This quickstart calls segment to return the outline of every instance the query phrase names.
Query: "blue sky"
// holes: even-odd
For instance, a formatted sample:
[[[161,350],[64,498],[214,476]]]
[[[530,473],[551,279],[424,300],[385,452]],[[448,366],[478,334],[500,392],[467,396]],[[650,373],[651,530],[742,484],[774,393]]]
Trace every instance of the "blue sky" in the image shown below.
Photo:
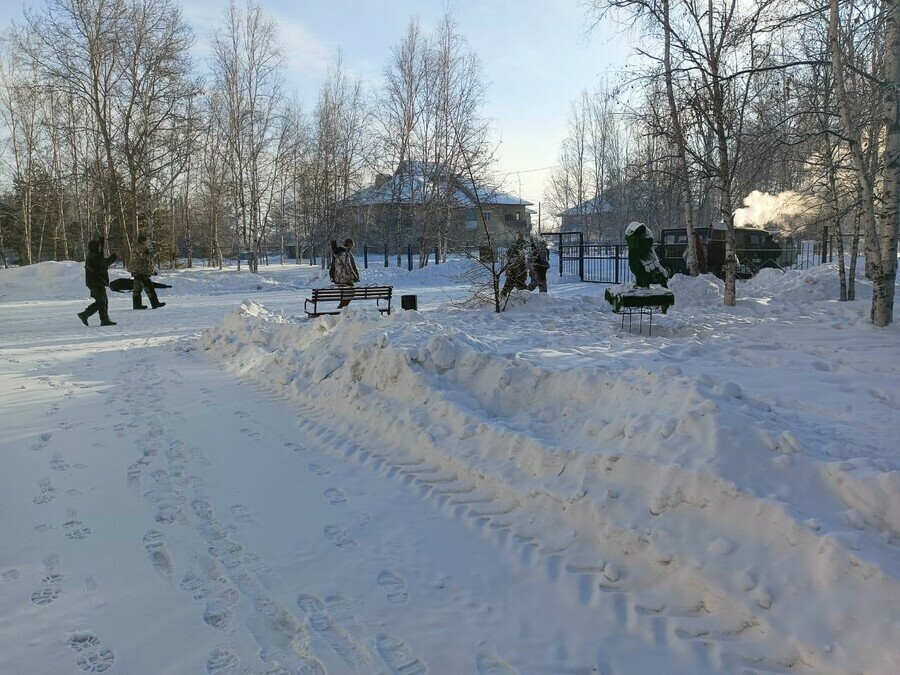
[[[481,60],[487,95],[483,112],[490,119],[498,142],[498,170],[506,175],[506,190],[536,203],[541,199],[548,168],[556,162],[560,143],[564,137],[569,105],[584,88],[592,88],[604,79],[613,79],[626,60],[627,46],[620,26],[609,24],[586,35],[587,20],[581,0],[386,0],[259,0],[263,8],[276,19],[288,52],[288,87],[296,91],[305,108],[311,111],[327,69],[339,48],[349,73],[376,87],[393,48],[404,37],[409,20],[418,16],[424,33],[430,33],[448,7],[453,12],[460,32]],[[227,3],[223,0],[185,0],[180,4],[198,39],[198,55],[202,55]],[[0,2],[0,26],[22,17],[22,5],[42,3]]]

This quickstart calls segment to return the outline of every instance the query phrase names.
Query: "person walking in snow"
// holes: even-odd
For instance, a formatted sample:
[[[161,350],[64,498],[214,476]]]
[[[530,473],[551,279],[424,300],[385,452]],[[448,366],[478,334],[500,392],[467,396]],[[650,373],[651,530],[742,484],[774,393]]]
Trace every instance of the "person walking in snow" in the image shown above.
[[[538,287],[540,293],[547,293],[547,273],[550,267],[549,256],[549,250],[547,242],[541,237],[536,238],[532,237],[530,243],[531,247],[530,256],[530,267],[531,281],[528,286],[528,290],[531,291]]]
[[[160,302],[150,276],[154,273],[153,252],[149,246],[145,235],[140,235],[137,240],[137,244],[132,252],[128,268],[133,278],[132,292],[133,306],[135,310],[148,309],[142,302],[142,290],[145,291],[153,309],[165,306],[166,302]]]
[[[108,312],[108,300],[106,289],[109,285],[108,269],[118,257],[114,254],[104,258],[103,253],[104,240],[102,236],[88,242],[88,253],[85,260],[85,283],[94,301],[83,311],[77,314],[83,325],[88,326],[88,318],[99,311],[101,326],[116,325],[116,322],[111,321]]]
[[[332,260],[330,268],[330,278],[334,285],[351,288],[361,279],[359,274],[352,251],[354,244],[353,239],[347,238],[342,246],[338,246],[336,240],[331,240],[332,254]],[[345,296],[342,292],[342,298],[338,306],[338,310],[347,306],[353,298],[352,291]]]

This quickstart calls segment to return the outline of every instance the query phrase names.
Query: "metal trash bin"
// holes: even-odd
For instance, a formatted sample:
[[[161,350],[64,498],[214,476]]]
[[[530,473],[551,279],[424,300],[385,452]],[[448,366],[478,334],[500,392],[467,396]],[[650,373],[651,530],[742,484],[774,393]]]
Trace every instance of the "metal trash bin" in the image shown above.
[[[417,295],[401,295],[401,308],[404,310],[417,310]]]

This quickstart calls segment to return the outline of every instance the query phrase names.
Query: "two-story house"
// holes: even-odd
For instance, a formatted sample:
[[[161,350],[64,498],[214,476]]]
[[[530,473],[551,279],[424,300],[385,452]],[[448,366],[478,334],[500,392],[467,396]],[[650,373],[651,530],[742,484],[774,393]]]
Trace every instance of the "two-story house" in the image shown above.
[[[439,243],[451,250],[457,246],[478,245],[485,241],[488,232],[497,244],[514,240],[517,232],[529,233],[531,228],[532,203],[501,191],[487,184],[474,184],[460,175],[450,175],[436,163],[403,162],[392,175],[378,175],[373,184],[351,195],[334,206],[337,220],[350,236],[369,242],[390,242],[390,248],[411,243],[415,247],[430,248]]]

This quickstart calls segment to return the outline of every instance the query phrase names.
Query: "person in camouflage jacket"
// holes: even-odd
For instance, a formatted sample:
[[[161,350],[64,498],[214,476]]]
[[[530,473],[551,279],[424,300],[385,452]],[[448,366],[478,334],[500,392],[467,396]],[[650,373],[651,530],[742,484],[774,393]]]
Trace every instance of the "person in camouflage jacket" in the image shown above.
[[[350,238],[346,238],[343,246],[338,246],[336,240],[331,240],[332,256],[332,262],[329,270],[331,281],[338,286],[352,287],[361,279],[352,251],[355,242]],[[338,309],[345,307],[349,304],[353,297],[353,293],[349,292],[346,296],[342,296]]]
[[[132,294],[133,304],[133,310],[148,309],[142,302],[142,291],[145,291],[153,309],[165,306],[166,302],[160,302],[150,277],[154,273],[155,269],[152,250],[150,248],[145,235],[140,235],[132,252],[128,268],[133,278]]]
[[[118,258],[114,253],[104,258],[103,251],[104,238],[100,237],[88,243],[88,252],[85,259],[85,283],[94,301],[82,312],[77,314],[83,325],[88,326],[88,318],[95,313],[99,312],[102,326],[117,325],[111,321],[108,312],[108,301],[106,289],[109,285],[108,267]]]

